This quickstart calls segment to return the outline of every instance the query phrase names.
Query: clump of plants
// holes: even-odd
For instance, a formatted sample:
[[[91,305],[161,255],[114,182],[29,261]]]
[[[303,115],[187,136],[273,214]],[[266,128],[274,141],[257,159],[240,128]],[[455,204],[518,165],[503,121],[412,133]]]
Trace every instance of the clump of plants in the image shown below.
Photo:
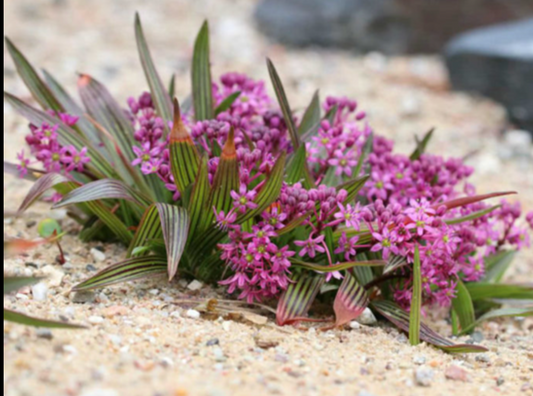
[[[317,92],[303,114],[291,110],[280,78],[271,60],[266,62],[276,97],[269,96],[265,83],[238,73],[227,73],[215,82],[211,77],[208,23],[203,25],[196,39],[192,64],[192,93],[179,105],[172,81],[167,88],[156,71],[138,16],[135,31],[141,61],[150,91],[129,99],[126,107],[116,101],[104,85],[85,73],[77,79],[82,106],[46,71],[42,79],[11,41],[6,42],[20,75],[42,109],[38,109],[5,92],[5,100],[31,123],[28,135],[29,155],[19,153],[19,164],[5,164],[6,169],[36,182],[19,210],[24,211],[51,188],[53,208],[70,207],[70,215],[82,225],[81,240],[119,241],[128,247],[126,260],[111,266],[76,287],[83,290],[165,273],[171,281],[176,275],[224,285],[230,294],[249,303],[277,303],[277,324],[284,325],[304,322],[315,299],[331,302],[334,326],[342,326],[358,317],[367,307],[408,333],[413,345],[423,340],[449,352],[475,352],[485,349],[474,345],[456,345],[437,334],[421,322],[421,315],[435,306],[449,307],[454,334],[471,332],[480,320],[491,317],[532,315],[532,309],[498,307],[507,300],[533,299],[532,287],[500,283],[516,251],[530,244],[533,212],[523,220],[519,204],[504,201],[492,206],[484,200],[511,194],[507,192],[478,195],[474,186],[467,181],[474,171],[460,159],[442,157],[426,153],[433,131],[418,140],[411,156],[394,153],[394,143],[374,133],[358,103],[349,99],[329,97],[322,103]]]

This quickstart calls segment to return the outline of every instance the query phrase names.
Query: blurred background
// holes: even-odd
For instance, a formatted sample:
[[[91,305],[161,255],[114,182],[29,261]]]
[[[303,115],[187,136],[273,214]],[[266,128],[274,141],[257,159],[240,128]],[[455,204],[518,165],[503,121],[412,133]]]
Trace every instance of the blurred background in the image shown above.
[[[161,75],[167,81],[176,73],[178,96],[183,100],[190,92],[189,66],[194,38],[203,20],[208,18],[211,29],[212,60],[214,78],[227,71],[245,72],[255,78],[268,80],[264,57],[270,57],[278,68],[293,108],[300,109],[308,103],[314,91],[320,89],[321,96],[335,95],[353,97],[367,111],[375,131],[395,139],[399,151],[410,152],[415,137],[435,126],[437,134],[429,149],[435,153],[459,157],[468,155],[470,164],[478,167],[477,180],[480,191],[511,189],[520,189],[522,199],[529,208],[533,207],[533,178],[527,173],[532,170],[533,92],[533,2],[529,0],[451,0],[445,1],[409,0],[161,0],[154,1],[110,0],[77,1],[71,0],[11,0],[4,2],[4,33],[14,41],[36,67],[47,69],[75,93],[76,72],[88,73],[105,83],[121,101],[147,89],[137,55],[133,30],[134,12],[140,12],[148,40]],[[13,159],[23,142],[25,122],[4,104],[4,158]],[[4,45],[4,90],[31,100],[30,95],[17,77]]]

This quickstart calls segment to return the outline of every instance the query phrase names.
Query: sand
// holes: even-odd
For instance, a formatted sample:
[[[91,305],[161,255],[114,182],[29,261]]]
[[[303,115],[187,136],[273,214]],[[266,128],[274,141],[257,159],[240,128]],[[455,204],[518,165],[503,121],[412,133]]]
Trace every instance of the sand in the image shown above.
[[[482,355],[449,355],[426,345],[410,347],[405,336],[386,324],[325,332],[275,327],[271,316],[250,321],[195,314],[208,299],[228,298],[219,290],[206,286],[192,292],[184,280],[170,284],[160,279],[110,287],[90,295],[74,295],[70,287],[100,268],[124,258],[124,248],[111,244],[81,244],[76,237],[79,228],[60,211],[51,212],[46,204],[37,204],[21,218],[4,220],[4,236],[32,238],[37,236],[35,222],[48,217],[58,218],[67,232],[63,246],[69,257],[64,268],[55,263],[56,248],[47,246],[23,256],[3,260],[5,270],[14,274],[47,275],[47,297],[37,302],[30,288],[3,299],[6,307],[49,318],[61,318],[88,326],[88,330],[47,332],[4,323],[4,393],[10,396],[36,395],[101,396],[129,395],[164,396],[207,395],[448,395],[452,394],[487,395],[533,395],[533,319],[486,322],[472,337],[490,350]],[[429,149],[434,153],[461,156],[475,152],[468,162],[479,169],[474,179],[479,191],[518,190],[525,209],[533,210],[533,149],[501,136],[506,128],[503,108],[489,101],[448,90],[442,63],[437,57],[403,57],[388,59],[376,53],[357,58],[354,53],[327,50],[288,50],[271,43],[256,32],[250,16],[254,1],[208,1],[163,0],[151,3],[136,1],[42,1],[21,0],[4,2],[5,32],[39,68],[46,68],[71,89],[75,89],[76,72],[87,72],[104,82],[121,101],[147,89],[137,57],[132,26],[134,11],[139,10],[161,74],[167,79],[177,72],[177,91],[182,100],[189,93],[189,63],[194,35],[205,17],[211,22],[214,76],[231,69],[246,72],[255,77],[266,79],[265,55],[276,63],[294,108],[304,108],[316,88],[324,95],[344,95],[355,98],[368,111],[376,132],[395,138],[399,152],[411,151],[414,136],[436,126],[437,134]],[[22,146],[27,123],[4,104],[4,159],[13,160]],[[8,176],[4,180],[4,211],[15,211],[31,184]],[[533,255],[531,250],[520,253],[509,276],[509,281],[532,282]],[[29,100],[29,94],[15,74],[12,62],[4,60],[4,89]],[[431,325],[448,337],[451,332],[445,321],[432,314]],[[92,248],[102,249],[106,260],[96,261]],[[462,337],[461,342],[472,341],[471,337]]]

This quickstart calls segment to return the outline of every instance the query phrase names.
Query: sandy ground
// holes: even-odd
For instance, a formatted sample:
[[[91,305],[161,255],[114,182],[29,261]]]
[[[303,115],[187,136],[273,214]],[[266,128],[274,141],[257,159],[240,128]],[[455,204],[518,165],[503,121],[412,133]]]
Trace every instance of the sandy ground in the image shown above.
[[[28,255],[3,261],[5,270],[16,274],[47,275],[47,297],[39,302],[29,289],[3,299],[6,307],[49,318],[62,318],[89,325],[89,330],[44,332],[4,323],[4,393],[11,396],[55,395],[110,396],[122,395],[165,396],[206,395],[383,395],[516,394],[533,395],[533,320],[510,320],[486,323],[474,337],[491,351],[482,355],[447,355],[426,345],[410,348],[404,335],[385,325],[327,332],[303,331],[261,323],[188,317],[187,311],[209,298],[222,296],[221,292],[207,287],[191,292],[183,282],[170,285],[156,280],[108,288],[95,294],[76,296],[68,290],[95,270],[123,258],[124,250],[116,245],[84,245],[76,240],[77,227],[60,212],[51,213],[46,205],[38,204],[21,219],[4,221],[4,236],[36,237],[35,221],[52,216],[59,218],[68,234],[63,242],[69,261],[63,269],[55,263],[56,250],[44,247]],[[413,146],[413,136],[435,126],[438,133],[430,149],[436,153],[459,156],[475,152],[469,162],[479,168],[474,180],[481,192],[517,189],[526,209],[533,210],[532,148],[501,138],[505,120],[502,109],[493,103],[446,90],[446,77],[439,59],[426,57],[386,59],[376,53],[362,57],[337,51],[288,50],[268,42],[255,31],[250,17],[254,1],[162,0],[150,3],[130,0],[78,2],[67,0],[44,1],[4,1],[4,33],[14,40],[35,64],[52,72],[71,89],[75,89],[75,72],[87,72],[106,83],[120,100],[146,89],[135,48],[132,26],[134,11],[139,10],[161,74],[168,79],[173,72],[178,74],[177,92],[183,99],[189,92],[188,66],[194,35],[205,17],[211,22],[214,75],[230,70],[244,71],[257,78],[266,78],[265,55],[274,59],[295,108],[304,107],[317,87],[323,95],[344,95],[356,98],[368,110],[376,131],[396,139],[400,151],[408,152]],[[12,161],[23,144],[25,121],[4,104],[4,158]],[[25,182],[6,176],[4,180],[4,211],[15,210],[30,186]],[[531,250],[520,254],[509,278],[516,281],[532,281],[533,257]],[[28,93],[15,75],[11,60],[4,60],[4,89],[28,99]],[[461,379],[449,379],[451,367],[459,367],[467,373]],[[105,261],[96,261],[89,250],[96,247],[105,251]],[[421,387],[414,377],[429,372],[429,387]],[[443,320],[431,321],[445,335],[451,331]],[[199,303],[183,303],[192,298]]]

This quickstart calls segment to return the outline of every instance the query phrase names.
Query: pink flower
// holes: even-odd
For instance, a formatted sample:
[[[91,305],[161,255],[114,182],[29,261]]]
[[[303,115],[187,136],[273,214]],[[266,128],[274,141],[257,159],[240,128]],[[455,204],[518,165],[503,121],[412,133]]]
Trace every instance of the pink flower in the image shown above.
[[[348,203],[345,207],[342,203],[338,203],[338,208],[339,206],[340,211],[334,215],[335,218],[344,222],[347,227],[351,227],[356,230],[360,230],[360,204],[358,203],[353,207]]]
[[[17,158],[19,161],[19,165],[18,163],[17,168],[19,172],[21,178],[25,177],[28,173],[28,167],[30,163],[30,159],[25,158],[24,151],[23,149],[18,155],[17,153]]]
[[[239,189],[239,192],[231,191],[230,195],[234,201],[234,205],[240,213],[245,213],[247,209],[253,209],[257,208],[257,204],[252,201],[255,199],[256,193],[255,191],[247,191],[246,185],[242,184]]]
[[[395,237],[388,229],[389,228],[384,228],[381,233],[375,232],[371,234],[377,242],[377,243],[372,246],[371,251],[376,252],[381,251],[382,253],[383,259],[387,260],[392,252],[394,254],[399,254],[399,250],[395,243],[396,242]]]
[[[338,248],[333,252],[336,254],[345,253],[344,256],[346,261],[350,261],[354,257],[355,257],[357,253],[355,248],[356,248],[359,237],[355,236],[349,239],[347,238],[346,233],[343,233],[338,243],[339,244]]]
[[[87,148],[85,147],[78,152],[74,146],[70,146],[68,147],[64,147],[61,151],[61,161],[66,167],[66,171],[70,172],[75,170],[80,173],[84,171],[84,166],[91,161],[91,158],[87,156]]]
[[[230,226],[234,224],[237,219],[237,215],[234,211],[230,211],[227,215],[223,211],[217,212],[216,208],[213,208],[216,217],[216,221],[219,228],[223,230],[227,230]]]
[[[355,158],[353,150],[349,150],[344,153],[340,150],[336,150],[334,154],[336,156],[328,161],[329,165],[336,167],[335,175],[340,176],[344,174],[350,177],[352,176],[352,168],[356,166],[358,161]]]
[[[296,241],[294,242],[296,246],[302,247],[304,248],[300,250],[299,254],[302,258],[306,255],[312,258],[316,257],[316,252],[324,253],[325,251],[324,247],[320,245],[324,241],[325,237],[323,234],[314,239],[311,234],[308,239],[303,241]]]

